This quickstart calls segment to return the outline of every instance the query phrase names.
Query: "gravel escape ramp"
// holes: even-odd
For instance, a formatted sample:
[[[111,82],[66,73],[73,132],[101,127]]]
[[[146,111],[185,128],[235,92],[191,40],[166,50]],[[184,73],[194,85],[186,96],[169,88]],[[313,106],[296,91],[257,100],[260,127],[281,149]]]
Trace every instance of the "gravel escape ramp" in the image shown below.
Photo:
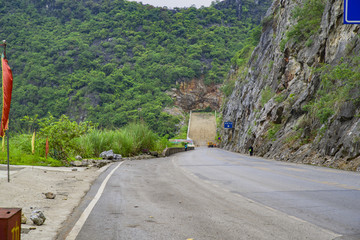
[[[189,136],[187,137],[191,138],[196,146],[206,146],[208,141],[210,141],[214,142],[216,135],[216,121],[215,114],[213,113],[196,113],[192,112],[191,117],[189,129]]]

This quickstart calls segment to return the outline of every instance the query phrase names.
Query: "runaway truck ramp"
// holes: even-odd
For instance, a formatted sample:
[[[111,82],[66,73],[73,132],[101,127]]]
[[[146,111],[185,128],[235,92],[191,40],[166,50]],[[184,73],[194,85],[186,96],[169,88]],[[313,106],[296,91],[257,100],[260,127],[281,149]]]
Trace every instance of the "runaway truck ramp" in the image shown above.
[[[191,115],[188,137],[193,140],[195,145],[198,146],[206,146],[208,142],[214,142],[216,135],[216,121],[215,114],[213,113],[196,113],[192,112]]]

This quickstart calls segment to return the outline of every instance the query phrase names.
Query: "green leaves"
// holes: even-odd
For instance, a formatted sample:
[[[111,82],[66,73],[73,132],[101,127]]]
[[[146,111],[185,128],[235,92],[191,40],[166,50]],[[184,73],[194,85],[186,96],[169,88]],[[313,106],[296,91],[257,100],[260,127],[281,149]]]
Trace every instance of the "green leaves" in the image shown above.
[[[296,7],[293,11],[293,18],[297,20],[297,24],[293,26],[291,30],[287,34],[287,41],[291,39],[298,43],[308,39],[307,44],[309,47],[312,43],[310,37],[313,35],[320,29],[320,25],[325,6],[326,0],[307,0],[302,7]]]
[[[100,131],[102,130],[95,130],[91,131],[84,135],[76,139],[76,154],[79,154],[84,157],[90,158],[99,157],[100,153],[112,149],[116,153],[118,153],[125,157],[137,155],[144,150],[164,150],[162,149],[156,149],[156,146],[159,139],[149,128],[149,127],[142,123],[138,124],[130,124],[125,127],[124,128],[110,131],[108,130]]]
[[[360,105],[360,76],[359,57],[355,56],[349,58],[334,66],[327,64],[324,65],[320,68],[315,70],[316,73],[320,74],[321,84],[319,89],[316,94],[315,99],[306,106],[305,106],[304,110],[308,111],[310,115],[317,118],[322,124],[326,124],[329,118],[336,114],[343,103],[351,101],[355,104]]]
[[[14,72],[14,85],[12,114],[13,126],[20,128],[23,124],[17,121],[25,115],[33,116],[37,113],[40,119],[45,117],[48,111],[53,113],[56,118],[66,114],[77,120],[91,120],[106,128],[121,127],[140,118],[137,109],[142,109],[142,117],[151,129],[162,134],[172,136],[177,130],[178,118],[161,112],[164,107],[172,104],[172,100],[165,92],[176,86],[177,82],[190,81],[196,78],[203,78],[206,84],[222,83],[230,67],[230,58],[247,43],[253,44],[259,39],[260,27],[248,34],[256,25],[244,18],[239,20],[235,9],[225,7],[193,8],[169,10],[161,8],[154,8],[133,2],[120,0],[110,1],[101,0],[96,2],[92,1],[50,0],[34,1],[14,0],[14,4],[3,3],[0,8],[2,14],[0,34],[8,39],[8,58]],[[252,7],[251,1],[244,4]]]
[[[89,122],[83,122],[79,123],[72,121],[66,116],[62,115],[59,120],[55,119],[50,113],[49,117],[42,119],[39,123],[40,130],[39,131],[40,136],[44,139],[48,138],[52,149],[52,156],[56,159],[63,160],[70,159],[71,154],[75,147],[74,139],[83,135],[93,129],[95,127]]]

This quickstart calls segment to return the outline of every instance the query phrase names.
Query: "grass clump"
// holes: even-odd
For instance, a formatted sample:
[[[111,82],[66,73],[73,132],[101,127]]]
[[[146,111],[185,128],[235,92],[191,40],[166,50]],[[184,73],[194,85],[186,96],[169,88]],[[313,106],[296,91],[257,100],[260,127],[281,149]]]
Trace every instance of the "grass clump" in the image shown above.
[[[58,167],[64,165],[62,161],[53,158],[49,156],[45,159],[45,141],[39,140],[35,141],[35,151],[36,152],[32,153],[31,146],[32,134],[19,134],[13,135],[9,138],[9,151],[10,149],[9,160],[11,165],[22,165],[45,166]],[[5,140],[5,144],[3,149],[0,149],[0,164],[7,164],[7,142],[6,135]]]
[[[337,113],[340,107],[344,102],[351,101],[357,105],[360,103],[360,69],[359,65],[360,61],[360,57],[356,57],[347,62],[343,62],[335,66],[327,64],[315,71],[320,74],[321,80],[320,87],[316,94],[316,98],[304,107],[305,111],[309,112],[310,116],[317,118],[322,124],[326,123],[330,117]]]
[[[121,129],[115,130],[94,130],[78,138],[77,141],[78,148],[77,149],[77,153],[86,158],[95,157],[99,157],[100,153],[111,149],[115,152],[120,154],[125,157],[137,155],[143,151],[154,150],[160,150],[156,147],[160,145],[156,142],[159,141],[158,137],[149,129],[147,125],[143,124],[137,124],[133,123]]]
[[[261,92],[261,96],[260,103],[261,108],[263,108],[266,103],[273,97],[274,97],[275,93],[272,91],[270,87],[266,86]]]
[[[277,132],[281,129],[282,125],[280,124],[274,124],[272,123],[267,133],[267,137],[269,140],[274,141],[276,140],[276,136]]]
[[[310,37],[317,33],[320,28],[320,25],[325,6],[326,0],[307,0],[302,7],[299,6],[295,8],[292,13],[292,17],[297,20],[297,24],[296,24],[286,33],[286,37],[281,41],[280,46],[280,50],[284,52],[286,43],[290,40],[294,40],[297,44],[306,40],[305,46],[310,47],[314,40]]]

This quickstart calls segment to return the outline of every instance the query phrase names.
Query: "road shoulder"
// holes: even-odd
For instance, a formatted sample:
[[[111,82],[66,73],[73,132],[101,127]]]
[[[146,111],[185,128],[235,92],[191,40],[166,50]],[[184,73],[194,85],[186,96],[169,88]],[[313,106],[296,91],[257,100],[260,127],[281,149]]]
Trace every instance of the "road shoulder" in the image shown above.
[[[32,240],[30,239],[45,240],[54,239],[63,222],[71,215],[72,211],[79,203],[90,187],[93,182],[106,167],[102,169],[92,168],[62,168],[40,167],[18,166],[13,166],[11,169],[10,182],[7,181],[7,171],[3,168],[0,169],[0,206],[8,208],[22,208],[22,211],[28,219],[26,224],[22,224],[23,232],[21,236],[21,240]],[[46,218],[44,225],[39,226],[34,225],[30,219],[30,213],[36,209],[41,210]],[[57,195],[54,199],[46,199],[44,193],[51,192]]]

